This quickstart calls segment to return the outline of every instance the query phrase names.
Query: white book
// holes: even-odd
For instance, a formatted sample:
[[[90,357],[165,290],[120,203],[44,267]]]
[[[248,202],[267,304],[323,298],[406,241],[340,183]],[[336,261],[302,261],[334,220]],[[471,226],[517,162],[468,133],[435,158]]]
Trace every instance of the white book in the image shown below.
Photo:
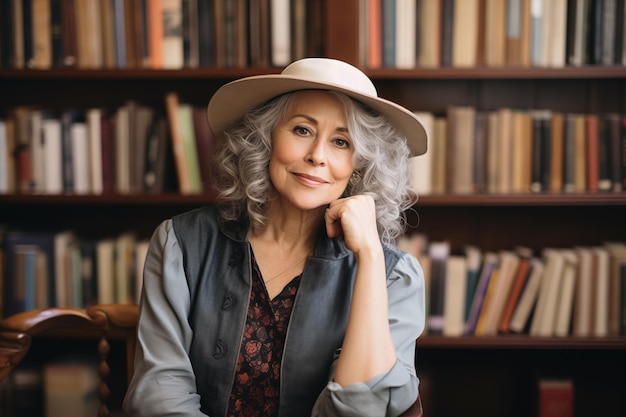
[[[89,183],[89,162],[88,147],[87,126],[85,122],[76,122],[72,124],[70,132],[72,147],[72,163],[74,186],[74,192],[77,194],[86,194],[90,192]]]
[[[179,69],[184,66],[183,43],[183,23],[182,0],[162,0],[163,26],[163,57],[162,68],[167,69]]]
[[[60,119],[54,118],[47,118],[42,121],[42,131],[44,142],[45,163],[44,174],[44,192],[51,194],[63,194],[63,174],[62,169],[63,165],[62,148],[62,125]]]
[[[561,290],[562,278],[565,260],[561,249],[549,248],[543,249],[543,256],[545,260],[545,268],[543,280],[539,292],[536,309],[531,326],[530,333],[531,336],[538,336],[549,337],[554,335],[554,329],[556,318],[556,311],[558,303],[558,298]]]
[[[8,170],[9,162],[9,158],[8,141],[6,133],[6,124],[4,120],[0,120],[0,194],[7,193],[9,189],[9,175]]]
[[[98,304],[110,304],[115,303],[115,240],[112,238],[105,238],[98,241],[96,245],[97,282],[97,296]]]
[[[411,69],[416,67],[416,43],[417,39],[416,28],[416,21],[417,17],[416,10],[416,2],[413,0],[396,0],[396,67],[399,69]]]
[[[575,252],[571,250],[563,250],[564,266],[562,277],[561,289],[557,298],[556,318],[554,328],[554,335],[561,337],[567,337],[570,333],[570,328],[576,283],[576,279],[578,268],[578,258]]]
[[[271,44],[271,53],[272,65],[280,67],[288,65],[291,61],[291,21],[290,0],[271,0],[270,7]]]
[[[410,158],[410,168],[411,172],[410,183],[411,187],[420,195],[426,195],[432,193],[432,167],[433,153],[434,149],[431,145],[433,140],[434,119],[434,114],[429,112],[415,112],[416,116],[420,119],[426,130],[428,135],[427,144],[428,151],[421,155]]]
[[[597,247],[593,249],[596,257],[596,270],[597,278],[596,289],[595,310],[593,328],[593,336],[600,337],[606,337],[609,333],[608,329],[609,317],[609,305],[608,301],[610,297],[610,256],[608,250],[602,247]]]
[[[567,29],[567,0],[552,0],[544,1],[544,21],[543,28],[547,42],[545,42],[544,52],[546,56],[545,61],[547,66],[559,68],[566,66],[566,51]]]
[[[444,310],[443,335],[448,336],[460,336],[464,333],[465,325],[464,315],[465,311],[465,302],[467,286],[467,259],[463,256],[450,256],[447,260],[444,289]]]
[[[102,161],[102,143],[101,124],[102,110],[94,108],[95,109],[88,109],[86,113],[88,134],[89,175],[90,187],[91,193],[100,194],[103,192]]]

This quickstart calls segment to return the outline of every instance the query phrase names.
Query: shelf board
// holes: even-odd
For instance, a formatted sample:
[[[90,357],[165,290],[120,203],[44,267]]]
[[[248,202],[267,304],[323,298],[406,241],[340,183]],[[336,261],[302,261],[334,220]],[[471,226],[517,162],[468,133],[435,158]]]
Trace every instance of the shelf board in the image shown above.
[[[436,68],[420,68],[404,70],[390,68],[376,69],[365,69],[366,74],[373,79],[508,79],[587,79],[610,78],[626,78],[626,66],[585,66],[581,67],[547,68],[539,67],[503,67],[457,68],[444,67]],[[262,74],[272,74],[279,73],[282,68],[274,67],[265,67],[245,68],[231,67],[219,68],[208,67],[204,68],[156,69],[80,69],[55,68],[46,70],[28,69],[0,69],[0,80],[31,79],[69,80],[82,79],[221,79],[227,80]]]
[[[626,337],[613,337],[593,338],[571,337],[558,338],[556,337],[531,337],[527,335],[508,335],[488,337],[463,336],[457,337],[450,337],[431,335],[424,335],[417,340],[418,348],[441,348],[464,349],[579,349],[622,349],[626,350]]]
[[[31,195],[23,194],[14,194],[0,195],[0,205],[17,205],[30,204],[53,205],[97,205],[99,206],[110,205],[190,205],[194,204],[201,205],[208,204],[214,202],[216,196],[214,193],[206,194],[184,195],[172,193],[160,194],[116,194],[91,195],[47,195],[35,194]]]
[[[419,196],[417,206],[457,206],[461,205],[468,206],[582,206],[595,205],[599,206],[608,205],[626,205],[626,192],[608,192],[606,193],[553,193],[531,194],[478,194],[456,195],[447,194],[435,195],[427,195]]]
[[[626,205],[626,192],[614,193],[531,194],[510,194],[502,195],[498,194],[440,195],[425,195],[419,197],[417,206],[591,206]],[[0,195],[0,204],[21,205],[19,204],[82,205],[147,205],[206,204],[214,202],[216,197],[215,193],[209,194],[185,195],[170,193],[168,194],[114,194],[92,195],[78,195],[8,194]]]

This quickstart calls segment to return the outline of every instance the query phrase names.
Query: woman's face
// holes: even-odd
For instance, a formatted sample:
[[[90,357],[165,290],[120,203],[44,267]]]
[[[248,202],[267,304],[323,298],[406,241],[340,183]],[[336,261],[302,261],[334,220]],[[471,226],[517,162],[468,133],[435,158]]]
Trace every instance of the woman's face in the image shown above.
[[[271,180],[280,197],[301,210],[309,210],[323,207],[340,197],[346,188],[353,170],[352,161],[354,145],[348,132],[345,114],[339,101],[329,93],[321,91],[304,91],[296,93],[293,104],[272,134],[273,147],[269,168]]]

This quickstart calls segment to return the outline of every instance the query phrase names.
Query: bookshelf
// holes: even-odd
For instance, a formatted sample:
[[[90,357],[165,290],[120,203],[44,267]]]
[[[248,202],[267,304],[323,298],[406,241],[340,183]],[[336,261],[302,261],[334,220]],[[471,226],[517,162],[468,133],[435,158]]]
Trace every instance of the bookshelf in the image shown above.
[[[626,401],[622,394],[626,388],[626,337],[588,338],[538,338],[525,335],[488,337],[443,337],[430,334],[418,341],[417,366],[422,382],[424,408],[428,416],[534,416],[537,409],[537,380],[544,377],[564,377],[573,379],[575,387],[575,415],[620,416],[626,414]],[[422,195],[410,219],[411,232],[423,232],[432,240],[450,240],[452,253],[459,253],[465,245],[472,244],[484,249],[495,250],[524,245],[537,252],[548,246],[597,245],[607,241],[624,241],[626,236],[626,191],[605,193],[472,194],[466,195],[442,194]],[[408,108],[442,115],[450,105],[471,106],[483,110],[494,110],[500,107],[543,108],[572,113],[626,113],[626,67],[619,65],[584,65],[554,68],[534,67],[415,68],[411,69],[379,68],[365,70],[374,81],[382,97],[395,100]],[[0,115],[19,105],[37,105],[49,109],[101,107],[114,108],[133,98],[154,107],[162,106],[165,93],[175,91],[189,103],[203,107],[217,88],[226,82],[245,76],[281,71],[275,67],[207,67],[171,69],[101,69],[54,68],[45,70],[2,68],[0,72]],[[131,229],[146,239],[160,221],[173,215],[214,201],[212,194],[186,195],[171,192],[162,194],[48,195],[0,194],[0,223],[28,231],[48,231],[74,227],[86,236],[97,238],[110,233],[116,234]],[[323,54],[357,64],[361,62],[358,0],[325,0]]]

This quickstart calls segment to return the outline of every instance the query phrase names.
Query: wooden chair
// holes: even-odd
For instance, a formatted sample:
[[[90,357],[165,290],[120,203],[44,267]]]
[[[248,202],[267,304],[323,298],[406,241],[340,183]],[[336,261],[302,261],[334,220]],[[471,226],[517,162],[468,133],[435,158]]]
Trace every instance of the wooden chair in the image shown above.
[[[70,340],[82,337],[100,338],[97,349],[100,359],[98,370],[101,381],[98,392],[100,403],[98,417],[110,416],[107,404],[110,392],[107,382],[110,370],[108,361],[110,350],[110,340],[116,339],[125,341],[126,347],[127,377],[129,381],[132,375],[135,344],[135,332],[138,315],[138,307],[134,305],[96,305],[86,310],[80,309],[55,308],[27,311],[6,318],[0,322],[0,381],[4,380],[26,355],[35,339],[46,336],[55,337],[66,337]]]
[[[138,307],[134,305],[108,304],[92,306],[86,310],[81,309],[53,308],[23,312],[6,318],[0,322],[0,381],[4,380],[26,355],[35,339],[47,335],[56,337],[65,336],[69,338],[84,337],[99,337],[98,349],[100,360],[98,371],[101,381],[99,389],[100,406],[97,417],[106,417],[110,415],[107,405],[110,393],[107,381],[110,373],[110,366],[108,362],[110,350],[110,340],[124,340],[126,348],[127,381],[130,381],[134,368],[134,354],[136,343],[135,333],[138,316]],[[401,417],[419,417],[423,415],[420,397]]]

